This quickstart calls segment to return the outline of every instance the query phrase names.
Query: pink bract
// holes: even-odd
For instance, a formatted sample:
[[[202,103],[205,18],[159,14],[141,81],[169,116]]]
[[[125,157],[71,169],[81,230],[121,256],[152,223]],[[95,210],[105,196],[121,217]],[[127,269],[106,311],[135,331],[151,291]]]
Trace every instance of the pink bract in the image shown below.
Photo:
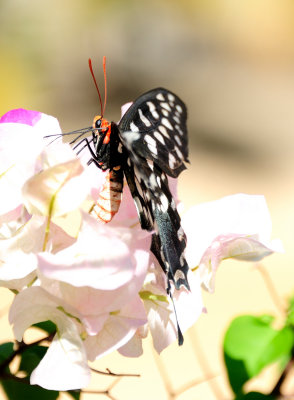
[[[41,113],[37,111],[32,111],[21,108],[17,108],[19,109],[10,110],[0,118],[0,123],[19,123],[27,125],[33,126],[41,119],[42,113]]]

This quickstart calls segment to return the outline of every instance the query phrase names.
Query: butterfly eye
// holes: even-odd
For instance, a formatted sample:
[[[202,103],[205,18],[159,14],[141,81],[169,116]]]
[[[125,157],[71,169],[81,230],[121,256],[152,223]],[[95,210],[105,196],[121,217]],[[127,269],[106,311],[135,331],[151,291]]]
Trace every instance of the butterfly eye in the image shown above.
[[[94,124],[94,126],[96,129],[100,129],[101,128],[102,120],[101,118],[100,118],[96,120]]]

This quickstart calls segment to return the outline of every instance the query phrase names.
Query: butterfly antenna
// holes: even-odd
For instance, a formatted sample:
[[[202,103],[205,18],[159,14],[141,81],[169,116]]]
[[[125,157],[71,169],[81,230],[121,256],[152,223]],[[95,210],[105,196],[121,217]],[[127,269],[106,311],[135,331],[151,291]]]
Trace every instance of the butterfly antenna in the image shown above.
[[[101,96],[96,79],[93,71],[91,58],[90,57],[88,61],[89,63],[89,67],[94,83],[98,93],[101,109],[101,116],[103,116],[103,111],[104,111],[102,107],[102,100]],[[104,109],[105,107],[105,102],[104,104]],[[104,74],[106,77],[105,73]]]
[[[103,59],[103,63],[104,79],[104,101],[103,114],[101,115],[104,115],[106,106],[107,98],[107,85],[106,68],[106,58],[104,55]]]

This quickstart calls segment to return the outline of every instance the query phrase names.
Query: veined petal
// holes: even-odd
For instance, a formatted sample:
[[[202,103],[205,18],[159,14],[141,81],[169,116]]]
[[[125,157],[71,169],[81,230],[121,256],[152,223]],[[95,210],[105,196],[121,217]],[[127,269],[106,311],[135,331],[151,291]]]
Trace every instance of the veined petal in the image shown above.
[[[77,242],[73,245],[53,255],[48,253],[43,253],[38,256],[39,260],[39,267],[43,275],[48,278],[63,281],[77,287],[81,287],[85,286],[103,290],[113,290],[121,287],[132,279],[140,279],[140,285],[144,280],[148,264],[149,256],[148,252],[140,249],[140,245],[141,241],[135,238],[130,230],[125,228],[115,229],[103,224],[99,224],[96,219],[87,214],[83,213],[83,224]],[[131,244],[138,247],[131,252],[130,249]]]
[[[43,171],[29,179],[25,184],[22,191],[23,193],[25,206],[31,214],[33,214],[57,216],[62,215],[78,207],[86,197],[88,193],[82,173],[83,173],[84,169],[78,159],[74,159],[61,164],[58,164]]]
[[[117,349],[126,344],[134,335],[138,327],[144,325],[147,321],[144,307],[141,300],[138,295],[137,295],[125,306],[116,312],[111,313],[111,314],[105,323],[102,330],[95,336],[91,336],[87,337],[84,343],[87,351],[88,357],[91,361],[102,357],[116,349]]]
[[[183,216],[182,223],[184,229],[187,235],[188,242],[186,256],[189,264],[192,268],[199,266],[199,271],[205,287],[210,291],[214,291],[214,275],[219,264],[223,259],[233,257],[241,260],[254,261],[259,260],[275,251],[282,251],[281,243],[277,241],[270,242],[271,228],[271,221],[269,212],[264,197],[251,195],[239,194],[236,195],[228,196],[216,201],[202,204],[192,208]]]
[[[271,254],[278,249],[278,246],[271,248],[262,243],[256,239],[256,236],[251,236],[231,234],[218,236],[204,253],[199,264],[199,272],[203,286],[210,292],[214,292],[215,282],[215,275],[218,267],[222,260],[233,258],[239,260],[256,262]],[[283,250],[279,247],[279,251]]]

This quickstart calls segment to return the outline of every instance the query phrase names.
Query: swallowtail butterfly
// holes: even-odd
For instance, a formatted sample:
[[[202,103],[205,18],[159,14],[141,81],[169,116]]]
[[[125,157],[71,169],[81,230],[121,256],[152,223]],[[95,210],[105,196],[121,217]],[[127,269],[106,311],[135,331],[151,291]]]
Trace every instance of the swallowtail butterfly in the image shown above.
[[[123,187],[123,181],[125,177],[135,203],[142,229],[153,232],[151,249],[167,277],[167,294],[172,298],[170,281],[178,290],[183,286],[189,290],[189,284],[187,278],[188,267],[184,253],[186,245],[186,237],[181,225],[180,217],[177,211],[175,202],[169,189],[167,176],[177,178],[186,167],[184,163],[188,161],[188,145],[186,121],[187,117],[187,110],[185,105],[179,97],[167,89],[157,88],[144,93],[135,100],[123,116],[119,123],[109,122],[103,117],[106,103],[106,82],[105,57],[103,61],[105,82],[105,91],[104,108],[102,104],[101,97],[90,60],[89,65],[99,96],[101,107],[101,115],[95,116],[92,127],[76,131],[79,135],[73,142],[87,132],[92,132],[92,138],[81,139],[77,146],[83,141],[90,151],[91,157],[88,164],[93,162],[99,168],[108,172],[107,177],[99,198],[93,210],[99,219],[108,223],[119,209]],[[183,344],[183,337],[178,325],[178,343]]]

